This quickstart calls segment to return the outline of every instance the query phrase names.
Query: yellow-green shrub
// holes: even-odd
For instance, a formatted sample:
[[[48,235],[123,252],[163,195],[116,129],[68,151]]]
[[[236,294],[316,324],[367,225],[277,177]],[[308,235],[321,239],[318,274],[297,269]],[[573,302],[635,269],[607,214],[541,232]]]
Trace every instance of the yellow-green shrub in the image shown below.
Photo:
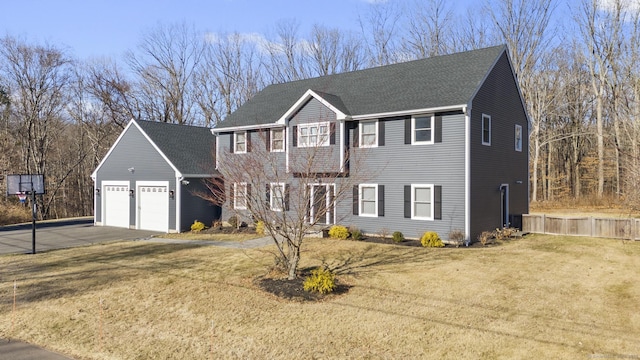
[[[264,221],[260,220],[256,223],[255,230],[257,235],[264,235],[265,233],[265,226]]]
[[[344,226],[339,225],[335,225],[330,228],[329,232],[329,236],[332,238],[343,239],[343,240],[348,238],[350,234],[348,229]]]
[[[392,235],[393,242],[398,243],[399,243],[405,240],[403,233],[399,231],[395,231]]]
[[[194,232],[199,232],[205,229],[205,224],[197,220],[195,220],[193,224],[191,226],[191,231]]]
[[[444,244],[437,233],[432,231],[429,231],[424,233],[421,238],[421,243],[423,247],[444,247]]]
[[[323,294],[332,292],[336,289],[335,276],[330,270],[322,268],[319,268],[312,270],[311,275],[305,279],[303,286],[304,290],[308,292],[317,292]]]

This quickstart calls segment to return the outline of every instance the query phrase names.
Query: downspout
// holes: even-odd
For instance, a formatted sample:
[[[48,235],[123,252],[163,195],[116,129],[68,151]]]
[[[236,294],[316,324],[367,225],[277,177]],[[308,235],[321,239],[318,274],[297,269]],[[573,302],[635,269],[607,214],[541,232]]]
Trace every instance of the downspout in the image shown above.
[[[470,187],[471,183],[470,174],[470,155],[471,141],[470,137],[471,125],[471,105],[468,105],[462,109],[465,116],[465,162],[464,160],[465,166],[464,184],[465,200],[464,210],[465,218],[464,223],[466,241],[471,243],[471,226],[470,222],[471,218],[470,201],[470,193],[471,195]]]
[[[175,196],[176,216],[176,232],[179,233],[181,232],[181,194],[182,180],[184,180],[184,177],[180,174],[176,174],[176,192]]]

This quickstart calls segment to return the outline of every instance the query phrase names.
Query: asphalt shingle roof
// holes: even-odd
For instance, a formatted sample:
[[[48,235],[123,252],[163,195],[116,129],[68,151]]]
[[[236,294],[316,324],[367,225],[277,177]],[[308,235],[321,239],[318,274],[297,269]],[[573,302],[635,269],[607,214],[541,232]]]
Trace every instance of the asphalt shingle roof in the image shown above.
[[[214,174],[215,136],[212,135],[209,128],[140,120],[135,121],[169,160],[182,174]]]
[[[273,85],[268,86],[218,124],[217,128],[245,126],[274,123],[310,89],[317,93],[342,112],[348,115],[362,115],[467,104],[500,55],[506,50],[506,45],[492,47],[361,70]]]

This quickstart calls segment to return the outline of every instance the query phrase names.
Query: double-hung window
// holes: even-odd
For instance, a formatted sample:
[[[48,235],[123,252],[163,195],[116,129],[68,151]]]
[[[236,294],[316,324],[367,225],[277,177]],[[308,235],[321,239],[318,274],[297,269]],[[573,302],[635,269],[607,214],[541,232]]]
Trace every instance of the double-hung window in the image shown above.
[[[246,153],[247,151],[247,134],[246,130],[241,132],[235,132],[234,135],[234,152],[237,153]]]
[[[417,185],[413,184],[415,185],[411,185],[411,218],[421,220],[433,220],[433,185]]]
[[[271,183],[269,191],[270,197],[270,206],[271,210],[278,211],[283,211],[285,208],[285,183]]]
[[[515,150],[519,152],[523,151],[522,150],[522,126],[520,125],[515,125]]]
[[[433,116],[429,115],[423,116],[416,116],[412,117],[412,144],[429,144],[433,143]]]
[[[298,125],[298,147],[304,147],[328,146],[330,141],[329,126],[329,122],[320,122],[322,123],[317,123]]]
[[[491,117],[490,115],[482,114],[482,145],[486,145],[489,146],[491,145]]]
[[[284,129],[280,128],[281,129],[271,129],[270,140],[270,150],[273,152],[280,152],[284,151]]]
[[[360,147],[376,147],[378,144],[378,121],[361,121],[359,124],[360,128],[359,131],[360,135],[359,144]]]
[[[359,215],[363,216],[378,217],[378,186],[375,184],[360,184],[359,187]]]
[[[233,194],[233,205],[234,209],[247,209],[247,183],[234,183]]]

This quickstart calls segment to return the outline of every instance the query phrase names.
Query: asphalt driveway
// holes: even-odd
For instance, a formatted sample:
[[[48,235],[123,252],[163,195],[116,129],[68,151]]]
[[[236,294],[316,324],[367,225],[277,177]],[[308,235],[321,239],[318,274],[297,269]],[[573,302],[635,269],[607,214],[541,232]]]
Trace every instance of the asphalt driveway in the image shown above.
[[[36,252],[87,245],[116,240],[129,240],[146,239],[154,235],[161,234],[157,232],[110,227],[94,226],[92,217],[79,219],[42,223],[36,224]],[[0,254],[21,253],[32,253],[32,233],[31,224],[0,227]]]

